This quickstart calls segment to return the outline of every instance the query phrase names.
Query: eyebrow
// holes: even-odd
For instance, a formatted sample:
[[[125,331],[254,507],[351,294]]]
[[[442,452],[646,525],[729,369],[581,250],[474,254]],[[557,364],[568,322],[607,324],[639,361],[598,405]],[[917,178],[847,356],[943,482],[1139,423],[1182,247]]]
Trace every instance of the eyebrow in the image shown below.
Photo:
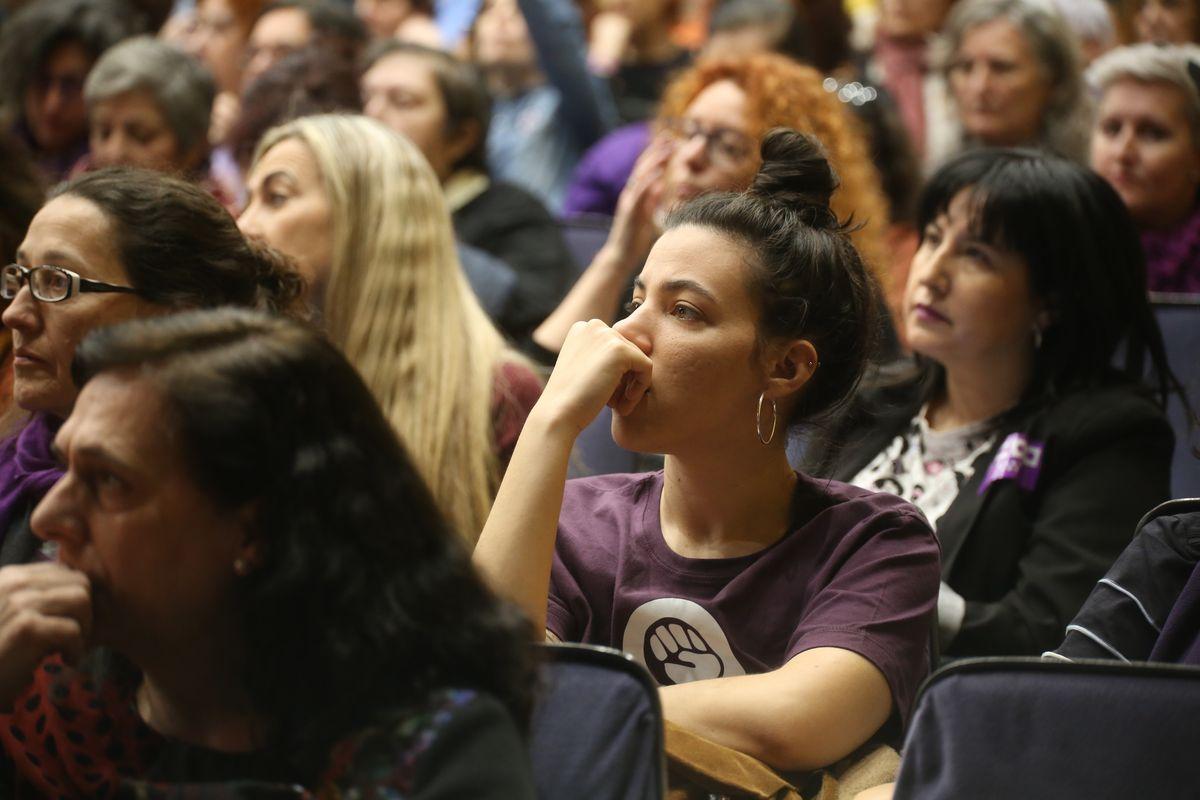
[[[698,282],[688,279],[673,279],[663,283],[662,288],[668,292],[690,291],[700,295],[705,298],[714,303],[718,302],[716,296]],[[645,284],[639,276],[634,279],[634,288],[644,292],[646,288]]]
[[[284,180],[294,187],[296,180],[295,176],[287,170],[280,169],[273,171],[263,178],[259,188],[269,185],[277,180]]]
[[[63,250],[52,249],[43,254],[43,258],[39,260],[42,264],[52,264],[57,265],[57,262],[63,261],[75,264],[84,262],[84,259],[67,251]],[[18,249],[15,255],[16,261],[31,261],[23,249]]]
[[[123,472],[132,472],[136,471],[131,465],[117,457],[100,445],[82,445],[72,449],[75,455],[84,459],[96,461],[110,465]]]

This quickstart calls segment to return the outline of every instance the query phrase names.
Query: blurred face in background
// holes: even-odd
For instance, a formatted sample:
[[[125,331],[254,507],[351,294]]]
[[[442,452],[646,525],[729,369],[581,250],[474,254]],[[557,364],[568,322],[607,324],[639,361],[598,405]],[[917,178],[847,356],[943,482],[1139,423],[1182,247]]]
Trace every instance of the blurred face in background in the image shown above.
[[[1196,132],[1192,129],[1187,113],[1188,100],[1176,86],[1160,82],[1148,83],[1128,79],[1116,81],[1106,90],[1101,100],[1091,141],[1091,165],[1120,195],[1140,228],[1170,228],[1183,220],[1195,206],[1200,182],[1200,154],[1196,146]]]
[[[1138,41],[1165,44],[1182,44],[1195,41],[1200,17],[1200,11],[1195,0],[1141,0],[1137,4],[1137,10],[1134,16],[1134,31]]]
[[[212,72],[219,91],[236,93],[240,89],[244,52],[248,33],[241,25],[229,0],[198,0],[196,7],[194,29],[185,41],[185,49],[204,64]]]
[[[242,77],[243,86],[247,86],[256,78],[284,57],[306,46],[312,38],[313,30],[307,12],[297,8],[279,8],[263,14],[255,23],[245,49],[245,66]]]
[[[441,93],[437,86],[433,67],[426,58],[416,54],[399,52],[381,58],[363,74],[362,91],[364,114],[377,120],[410,139],[422,152],[440,178],[445,180],[453,166],[447,140],[447,110]]]
[[[952,0],[880,0],[878,28],[889,35],[900,38],[919,38],[928,36],[939,31],[950,7]]]
[[[190,152],[183,151],[177,138],[151,93],[145,90],[132,90],[95,103],[90,114],[90,147],[93,163],[96,168],[124,165],[169,172],[187,172],[197,167],[203,155],[203,149],[195,148]]]
[[[1005,19],[996,19],[968,29],[952,59],[949,71],[949,83],[964,130],[970,137],[990,146],[1015,146],[1029,143],[1037,139],[1051,96],[1052,86],[1026,38],[1016,25]]]
[[[53,49],[33,76],[22,98],[24,120],[39,150],[53,153],[63,151],[86,137],[88,122],[87,108],[83,97],[83,86],[94,60],[81,42],[65,41]]]
[[[536,54],[525,20],[515,0],[485,0],[476,21],[473,33],[474,60],[484,68],[503,67],[521,69],[532,69],[537,67]]]
[[[758,143],[748,126],[748,100],[744,91],[730,79],[712,83],[700,92],[688,106],[680,119],[667,122],[667,131],[673,140],[673,149],[665,168],[662,204],[665,211],[695,196],[716,191],[740,191],[748,186],[759,166]]]
[[[394,35],[401,24],[416,11],[411,0],[355,0],[354,5],[356,15],[362,20],[373,38],[389,38]]]

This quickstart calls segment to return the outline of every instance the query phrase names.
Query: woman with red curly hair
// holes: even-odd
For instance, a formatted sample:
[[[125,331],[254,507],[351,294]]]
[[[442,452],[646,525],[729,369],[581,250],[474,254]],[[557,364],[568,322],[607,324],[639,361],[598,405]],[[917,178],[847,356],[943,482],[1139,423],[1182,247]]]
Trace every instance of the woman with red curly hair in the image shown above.
[[[830,205],[839,218],[851,218],[860,226],[850,236],[874,273],[883,280],[888,258],[883,238],[888,228],[888,207],[858,122],[836,96],[825,90],[820,72],[774,53],[702,62],[677,77],[666,89],[651,143],[639,158],[619,200],[609,238],[562,303],[534,333],[534,342],[551,353],[557,352],[573,322],[595,318],[611,322],[633,273],[642,265],[668,211],[687,199],[716,191],[741,191],[747,187],[760,165],[759,144],[764,134],[775,127],[788,127],[814,136],[822,143],[841,184]]]

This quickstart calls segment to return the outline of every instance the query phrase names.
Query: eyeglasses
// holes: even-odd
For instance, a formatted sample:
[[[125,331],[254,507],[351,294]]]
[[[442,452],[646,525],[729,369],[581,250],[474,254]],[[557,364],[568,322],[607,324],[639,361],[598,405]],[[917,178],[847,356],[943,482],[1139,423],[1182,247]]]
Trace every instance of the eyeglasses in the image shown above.
[[[7,300],[14,299],[22,286],[28,281],[33,297],[44,302],[61,302],[77,294],[85,292],[116,292],[137,294],[138,290],[131,287],[114,285],[83,278],[73,271],[61,267],[44,265],[27,268],[18,264],[10,264],[0,269],[0,297]]]
[[[680,142],[689,142],[699,135],[704,138],[706,151],[709,158],[723,166],[736,166],[749,155],[754,146],[753,138],[740,131],[725,127],[706,128],[695,120],[684,118],[667,119],[664,130],[673,138]]]

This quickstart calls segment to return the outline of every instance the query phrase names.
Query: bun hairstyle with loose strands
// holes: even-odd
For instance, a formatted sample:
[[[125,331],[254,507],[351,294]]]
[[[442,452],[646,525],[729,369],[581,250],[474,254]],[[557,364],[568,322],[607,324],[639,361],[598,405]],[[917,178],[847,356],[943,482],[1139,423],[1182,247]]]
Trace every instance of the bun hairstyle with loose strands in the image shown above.
[[[839,180],[816,139],[784,128],[767,133],[761,147],[762,166],[749,189],[741,194],[719,193],[705,195],[683,205],[668,217],[666,229],[693,225],[713,230],[743,244],[751,255],[751,293],[760,303],[759,347],[774,339],[808,339],[814,347],[821,362],[789,413],[788,426],[820,419],[841,406],[852,395],[875,351],[885,315],[880,286],[851,241],[852,223],[840,220],[830,204]]]
[[[509,347],[480,306],[458,263],[450,215],[437,176],[414,144],[378,122],[360,116],[322,115],[300,119],[269,131],[258,146],[254,161],[282,140],[295,139],[307,146],[317,162],[332,211],[333,261],[322,310],[327,333],[359,371],[406,446],[442,508],[466,540],[473,543],[481,531],[500,481],[500,462],[494,446],[493,405],[498,368],[506,362],[523,360]]]
[[[724,79],[733,82],[747,95],[746,131],[755,141],[774,128],[788,128],[813,137],[823,145],[828,160],[840,178],[840,188],[829,204],[839,218],[846,219],[853,215],[860,224],[850,232],[854,245],[883,285],[887,285],[891,258],[885,238],[889,224],[888,202],[881,187],[881,179],[872,162],[866,136],[857,117],[834,95],[824,88],[824,76],[814,69],[777,54],[760,54],[744,57],[706,60],[681,73],[666,88],[657,120],[681,119],[687,107],[707,87]]]

